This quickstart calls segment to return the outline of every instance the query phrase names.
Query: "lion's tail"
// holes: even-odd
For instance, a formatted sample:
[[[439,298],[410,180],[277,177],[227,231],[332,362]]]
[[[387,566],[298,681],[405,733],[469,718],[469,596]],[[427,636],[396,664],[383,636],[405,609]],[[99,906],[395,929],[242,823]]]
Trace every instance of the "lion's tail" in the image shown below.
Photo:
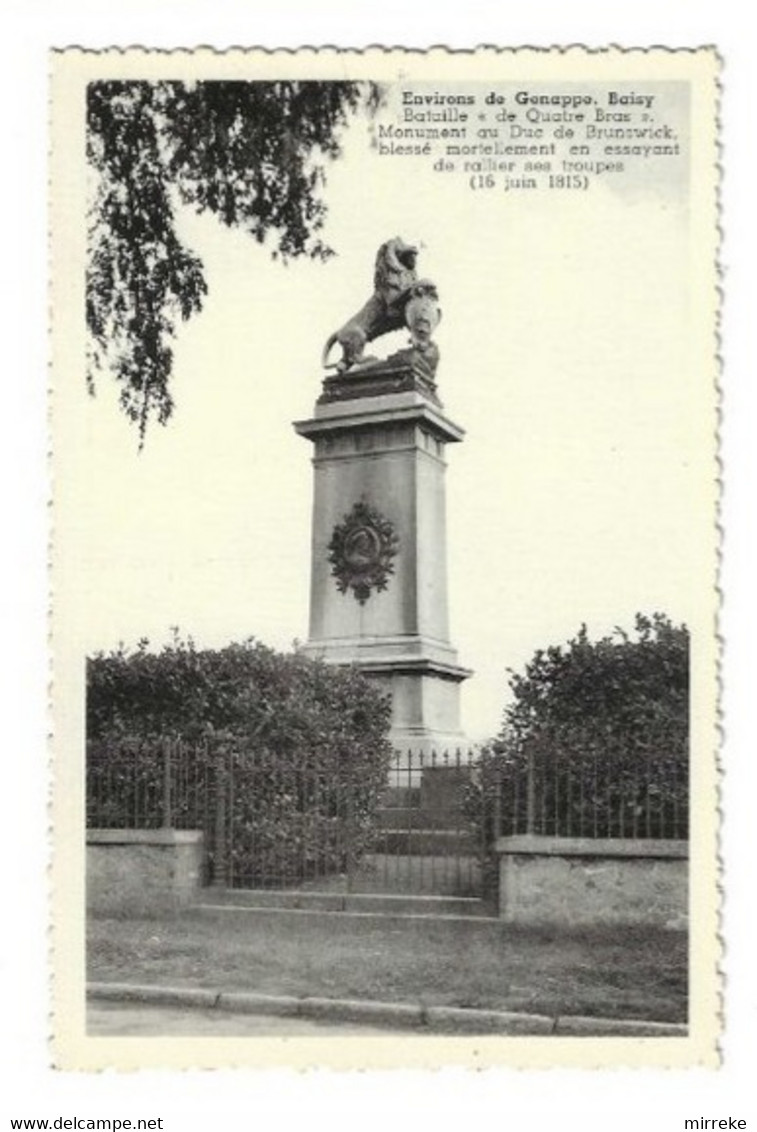
[[[338,340],[338,333],[334,332],[329,337],[324,347],[322,354],[321,363],[324,368],[332,368],[335,363],[329,363],[328,358],[331,350]]]

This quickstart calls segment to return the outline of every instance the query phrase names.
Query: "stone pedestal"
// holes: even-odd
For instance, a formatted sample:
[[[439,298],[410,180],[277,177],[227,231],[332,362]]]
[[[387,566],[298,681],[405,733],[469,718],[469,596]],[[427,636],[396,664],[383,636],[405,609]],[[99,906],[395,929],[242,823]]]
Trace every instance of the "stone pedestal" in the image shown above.
[[[391,692],[393,709],[391,738],[397,748],[424,751],[464,746],[459,707],[460,684],[471,672],[459,665],[449,638],[446,567],[445,446],[461,441],[464,432],[444,414],[433,384],[402,356],[397,360],[369,365],[326,380],[312,419],[295,422],[295,430],[314,444],[314,490],[309,638],[302,651],[331,663],[354,663]]]

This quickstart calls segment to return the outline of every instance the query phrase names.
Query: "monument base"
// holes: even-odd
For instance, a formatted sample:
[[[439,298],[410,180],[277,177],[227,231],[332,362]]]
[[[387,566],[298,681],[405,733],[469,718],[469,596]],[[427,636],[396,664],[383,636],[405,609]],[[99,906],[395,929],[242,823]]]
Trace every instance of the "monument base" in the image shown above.
[[[443,673],[430,664],[425,670],[416,671],[400,669],[373,670],[364,667],[363,673],[392,697],[392,722],[389,736],[393,746],[403,756],[401,765],[416,765],[420,761],[429,764],[431,754],[439,756],[469,749],[469,744],[459,724],[460,714],[460,683],[471,673],[461,668]]]
[[[420,755],[427,763],[430,753],[440,754],[467,750],[470,745],[460,725],[460,684],[471,675],[471,671],[444,657],[448,650],[454,659],[454,650],[433,649],[433,656],[417,654],[418,642],[405,642],[401,653],[401,642],[356,642],[327,643],[311,643],[300,647],[305,655],[337,664],[353,664],[386,694],[390,697],[392,709],[390,740],[397,751],[410,756],[408,763],[416,764]]]

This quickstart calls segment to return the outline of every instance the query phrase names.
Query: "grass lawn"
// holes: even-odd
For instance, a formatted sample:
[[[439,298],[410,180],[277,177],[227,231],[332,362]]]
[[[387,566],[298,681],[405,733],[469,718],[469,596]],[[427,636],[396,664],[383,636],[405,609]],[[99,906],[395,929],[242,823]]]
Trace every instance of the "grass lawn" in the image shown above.
[[[88,979],[96,980],[254,991],[259,993],[350,998],[533,1012],[685,1022],[687,1017],[687,937],[681,933],[651,929],[533,930],[416,920],[401,924],[342,918],[277,916],[211,919],[188,914],[171,920],[90,919],[88,934]]]

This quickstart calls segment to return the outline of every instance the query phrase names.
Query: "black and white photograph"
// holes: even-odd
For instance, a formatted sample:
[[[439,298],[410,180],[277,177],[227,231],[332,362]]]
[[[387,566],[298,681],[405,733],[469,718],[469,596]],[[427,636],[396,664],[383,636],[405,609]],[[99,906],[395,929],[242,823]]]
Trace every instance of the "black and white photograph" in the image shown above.
[[[281,1066],[715,1066],[719,1031],[717,807],[717,55],[714,50],[404,51],[56,52],[51,59],[52,537],[54,1046],[64,1068]]]

